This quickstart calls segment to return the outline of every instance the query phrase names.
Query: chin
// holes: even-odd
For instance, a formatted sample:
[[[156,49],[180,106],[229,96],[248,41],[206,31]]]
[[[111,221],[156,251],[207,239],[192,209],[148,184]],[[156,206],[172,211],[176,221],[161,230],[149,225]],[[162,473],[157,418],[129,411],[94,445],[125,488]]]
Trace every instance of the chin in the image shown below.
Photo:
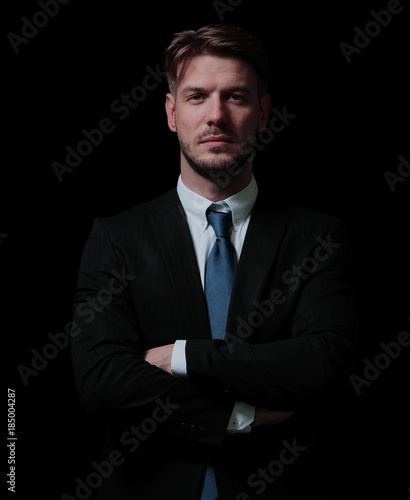
[[[215,151],[214,154],[207,155],[202,158],[199,160],[205,164],[207,164],[211,167],[218,167],[219,164],[222,168],[227,162],[231,162],[235,161],[235,159],[234,155],[225,153],[224,151],[219,152]]]

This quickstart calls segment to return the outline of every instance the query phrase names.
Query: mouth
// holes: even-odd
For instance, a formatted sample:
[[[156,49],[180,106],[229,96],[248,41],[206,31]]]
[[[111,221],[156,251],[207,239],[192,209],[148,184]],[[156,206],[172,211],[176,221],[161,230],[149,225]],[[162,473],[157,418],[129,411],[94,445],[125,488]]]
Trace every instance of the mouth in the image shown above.
[[[218,136],[209,136],[206,138],[200,141],[200,144],[204,144],[211,147],[225,147],[229,144],[233,142],[232,141],[228,136],[220,135]]]

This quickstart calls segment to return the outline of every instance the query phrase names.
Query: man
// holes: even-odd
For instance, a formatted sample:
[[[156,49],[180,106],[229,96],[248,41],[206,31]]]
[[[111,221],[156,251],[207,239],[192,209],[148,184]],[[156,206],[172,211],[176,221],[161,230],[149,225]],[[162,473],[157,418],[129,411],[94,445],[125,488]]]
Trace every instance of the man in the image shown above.
[[[178,135],[181,150],[178,186],[150,202],[106,219],[97,218],[83,252],[73,318],[80,331],[72,341],[73,366],[80,399],[87,410],[108,422],[103,458],[106,467],[99,490],[99,499],[162,499],[189,500],[209,498],[223,500],[321,498],[320,468],[314,416],[324,405],[339,401],[355,358],[355,300],[350,268],[350,248],[342,221],[280,200],[261,189],[253,176],[253,142],[270,121],[271,101],[267,92],[268,56],[259,38],[238,26],[208,25],[198,30],[177,33],[163,55],[170,91],[166,96],[166,111],[169,128]]]

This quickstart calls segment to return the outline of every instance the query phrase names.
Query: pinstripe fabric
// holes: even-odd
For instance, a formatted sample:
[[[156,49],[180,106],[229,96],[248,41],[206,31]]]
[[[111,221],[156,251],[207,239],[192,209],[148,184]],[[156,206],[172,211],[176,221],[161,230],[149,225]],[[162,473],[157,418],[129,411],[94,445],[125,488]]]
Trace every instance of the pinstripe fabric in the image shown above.
[[[211,339],[207,310],[195,253],[184,213],[175,189],[157,199],[115,216],[95,220],[81,260],[73,317],[77,334],[72,336],[73,370],[80,400],[87,411],[107,421],[107,433],[102,460],[108,460],[114,449],[125,459],[100,486],[99,499],[143,500],[163,498],[193,500],[198,490],[205,463],[212,457],[224,500],[235,500],[240,495],[255,496],[255,490],[247,481],[258,468],[265,467],[281,452],[282,441],[308,443],[302,459],[284,475],[258,495],[258,499],[286,500],[311,495],[318,499],[315,435],[311,407],[340,399],[344,382],[351,371],[355,354],[356,306],[350,266],[351,252],[345,226],[340,220],[279,201],[261,192],[254,208],[238,264],[228,319],[228,334],[224,341]],[[239,400],[267,408],[296,410],[295,417],[280,426],[241,436],[227,437],[226,430],[233,404]],[[186,351],[189,379],[176,378],[141,360],[141,352],[152,347],[173,343],[177,339],[187,339]],[[171,409],[163,423],[156,422],[155,431],[142,441],[132,434],[132,430],[153,419],[161,406]]]

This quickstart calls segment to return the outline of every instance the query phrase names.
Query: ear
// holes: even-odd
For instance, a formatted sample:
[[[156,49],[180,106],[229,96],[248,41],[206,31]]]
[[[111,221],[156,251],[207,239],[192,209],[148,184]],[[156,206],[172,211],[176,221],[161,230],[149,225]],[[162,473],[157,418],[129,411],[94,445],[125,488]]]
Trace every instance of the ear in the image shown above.
[[[258,130],[263,130],[267,126],[271,109],[271,100],[270,95],[266,93],[262,96],[260,104],[260,113]]]
[[[170,93],[167,93],[166,96],[165,109],[166,107],[167,119],[168,125],[171,131],[176,132],[175,110],[175,100],[174,96]]]

